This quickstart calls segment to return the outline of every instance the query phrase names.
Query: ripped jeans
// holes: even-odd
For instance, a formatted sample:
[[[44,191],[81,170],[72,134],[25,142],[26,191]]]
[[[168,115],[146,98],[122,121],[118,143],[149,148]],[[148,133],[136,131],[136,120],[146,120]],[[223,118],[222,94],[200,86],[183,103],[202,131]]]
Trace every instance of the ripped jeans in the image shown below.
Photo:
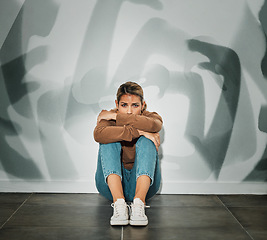
[[[158,154],[155,146],[153,142],[142,135],[138,140],[136,144],[136,148],[135,161],[132,169],[130,170],[125,169],[121,161],[121,146],[120,142],[105,144],[100,143],[98,157],[98,162],[95,177],[96,186],[100,194],[106,198],[112,201],[113,198],[107,183],[107,177],[111,174],[115,174],[121,177],[124,194],[124,196],[127,202],[132,202],[135,195],[136,183],[138,177],[143,175],[147,175],[151,180],[151,184],[147,194],[146,199],[148,199],[155,195],[159,189],[161,181],[161,173],[159,163]]]

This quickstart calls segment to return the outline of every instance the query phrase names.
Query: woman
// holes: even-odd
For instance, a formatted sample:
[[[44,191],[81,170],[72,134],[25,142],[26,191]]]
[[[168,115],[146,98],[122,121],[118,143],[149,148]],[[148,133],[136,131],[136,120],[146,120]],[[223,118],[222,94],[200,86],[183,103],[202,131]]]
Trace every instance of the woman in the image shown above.
[[[98,164],[95,178],[98,191],[109,200],[113,200],[112,207],[114,208],[113,215],[110,220],[110,225],[127,225],[127,224],[144,226],[148,224],[148,220],[145,214],[145,200],[155,195],[160,187],[161,177],[158,155],[158,150],[160,143],[159,132],[162,126],[162,119],[157,113],[146,111],[146,104],[143,98],[143,90],[137,83],[131,82],[126,82],[120,86],[117,92],[116,109],[108,111],[104,110],[99,114],[94,132],[95,141],[99,142]],[[132,202],[129,221],[128,205],[125,202]]]

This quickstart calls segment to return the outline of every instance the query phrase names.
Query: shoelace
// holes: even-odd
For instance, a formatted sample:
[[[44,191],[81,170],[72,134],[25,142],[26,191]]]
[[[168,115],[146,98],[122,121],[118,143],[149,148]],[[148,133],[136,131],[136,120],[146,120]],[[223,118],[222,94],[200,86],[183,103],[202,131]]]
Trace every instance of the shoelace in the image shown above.
[[[139,204],[131,204],[131,208],[129,205],[129,208],[131,212],[132,213],[134,214],[132,215],[144,216],[145,214],[145,208],[150,208],[150,206]]]
[[[125,205],[126,205],[127,208],[128,206],[128,210],[130,208],[128,204],[118,204],[115,205],[115,203],[112,203],[111,206],[115,210],[114,212],[115,216],[117,216],[124,215],[125,213]]]

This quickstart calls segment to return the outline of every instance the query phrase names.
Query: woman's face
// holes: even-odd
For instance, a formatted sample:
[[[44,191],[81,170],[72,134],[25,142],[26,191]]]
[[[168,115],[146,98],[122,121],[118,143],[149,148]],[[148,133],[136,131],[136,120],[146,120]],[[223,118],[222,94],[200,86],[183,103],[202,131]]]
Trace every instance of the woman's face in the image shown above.
[[[129,94],[126,94],[122,95],[119,104],[116,99],[116,102],[115,100],[118,111],[118,112],[123,113],[125,113],[139,115],[141,114],[143,107],[144,109],[145,102],[141,103],[141,101],[140,97],[135,95]]]

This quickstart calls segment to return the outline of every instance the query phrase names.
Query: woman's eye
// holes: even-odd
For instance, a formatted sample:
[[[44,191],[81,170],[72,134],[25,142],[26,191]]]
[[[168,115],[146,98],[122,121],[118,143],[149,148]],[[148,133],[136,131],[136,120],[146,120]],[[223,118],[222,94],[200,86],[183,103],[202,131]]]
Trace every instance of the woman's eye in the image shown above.
[[[138,107],[140,106],[137,104],[132,105],[137,108]]]
[[[120,106],[125,107],[127,106],[127,104],[123,104]]]

